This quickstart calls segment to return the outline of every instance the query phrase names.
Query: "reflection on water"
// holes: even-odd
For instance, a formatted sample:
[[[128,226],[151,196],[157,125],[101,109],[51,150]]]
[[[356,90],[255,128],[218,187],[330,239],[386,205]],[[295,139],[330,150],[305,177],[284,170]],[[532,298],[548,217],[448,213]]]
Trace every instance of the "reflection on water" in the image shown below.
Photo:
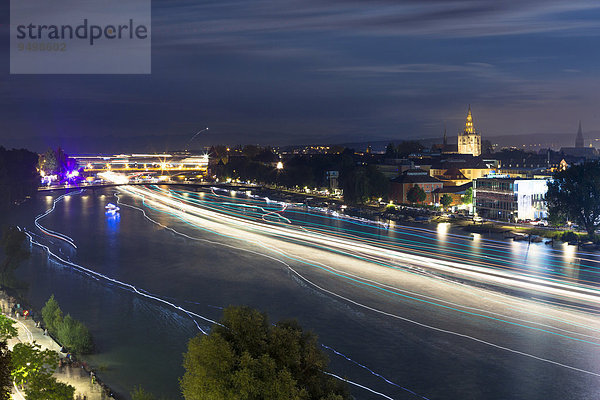
[[[450,223],[439,223],[436,228],[438,241],[442,242],[446,242],[446,237],[448,233],[450,225]]]
[[[570,278],[572,281],[576,282],[579,280],[580,268],[579,264],[577,263],[578,259],[576,255],[577,246],[572,246],[567,243],[563,243],[562,248],[562,258],[565,265],[566,265],[565,270],[566,276]]]
[[[44,220],[44,224],[75,239],[78,247],[76,251],[61,249],[75,261],[107,275],[136,285],[210,318],[219,319],[221,307],[231,304],[246,304],[267,311],[274,320],[290,317],[298,318],[302,324],[318,333],[321,340],[384,375],[434,399],[467,398],[493,400],[520,398],[557,400],[591,398],[597,388],[576,374],[513,354],[497,352],[399,321],[368,312],[309,288],[276,263],[238,251],[183,239],[149,223],[140,212],[122,207],[119,213],[107,215],[104,208],[107,202],[114,201],[112,189],[75,197],[57,206],[57,211]],[[56,263],[49,263],[39,251],[18,273],[32,286],[28,296],[38,310],[53,292],[65,311],[86,322],[95,336],[100,352],[89,359],[97,366],[102,366],[101,374],[118,392],[125,394],[138,383],[157,394],[177,398],[179,394],[177,379],[182,375],[181,358],[187,341],[199,331],[187,315],[82,275]],[[579,263],[596,266],[597,255],[588,256],[591,261],[581,261],[574,246],[561,246],[554,249],[539,243],[493,241],[478,234],[468,235],[446,223],[425,231],[422,226],[403,226],[391,220],[387,228],[329,218],[294,208],[284,213],[287,219],[303,222],[312,229],[336,229],[407,252],[426,252],[434,256],[501,268],[519,268],[528,273],[565,272],[572,281],[579,279]],[[491,322],[474,322],[466,316],[456,318],[445,311],[382,297],[405,315],[418,319],[427,317],[444,322],[453,329],[470,329],[469,333],[485,331],[491,341],[515,341],[553,354],[567,350],[537,333],[504,328],[495,333]],[[343,359],[330,354],[334,370],[398,399],[416,398],[384,382]],[[213,238],[164,213],[153,213],[152,217],[164,224],[197,237]],[[52,205],[53,196],[41,196],[17,222],[31,228],[33,217]],[[372,296],[356,287],[344,287],[346,295]],[[361,391],[354,394],[361,399],[380,399]],[[577,347],[573,357],[586,357],[586,352]],[[142,207],[141,202],[123,196],[128,203]],[[203,200],[210,194],[186,195]],[[227,201],[243,201],[243,194]],[[330,279],[332,285],[343,286],[338,280]]]

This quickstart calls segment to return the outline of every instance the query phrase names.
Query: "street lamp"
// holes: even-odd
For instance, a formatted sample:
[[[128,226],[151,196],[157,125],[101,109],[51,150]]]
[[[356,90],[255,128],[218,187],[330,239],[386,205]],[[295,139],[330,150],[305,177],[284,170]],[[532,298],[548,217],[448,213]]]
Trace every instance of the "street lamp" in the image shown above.
[[[276,166],[277,173],[276,174],[276,185],[274,186],[278,187],[279,179],[280,172],[283,170],[284,166],[282,162],[283,161],[279,161]]]

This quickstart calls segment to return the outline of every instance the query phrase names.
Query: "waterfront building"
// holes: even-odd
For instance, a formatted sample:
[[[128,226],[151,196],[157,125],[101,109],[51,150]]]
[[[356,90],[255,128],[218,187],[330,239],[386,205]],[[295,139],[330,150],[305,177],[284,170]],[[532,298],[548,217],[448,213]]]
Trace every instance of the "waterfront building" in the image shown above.
[[[403,204],[408,203],[407,196],[408,191],[414,186],[419,186],[426,194],[425,204],[433,204],[433,193],[436,189],[440,189],[443,187],[443,183],[439,180],[429,175],[428,171],[416,168],[414,169],[406,170],[399,176],[391,180],[391,190],[390,199],[397,203]]]
[[[445,186],[445,185],[441,188],[434,190],[433,195],[433,200],[435,204],[441,203],[441,199],[444,195],[448,195],[452,198],[452,202],[449,206],[457,206],[462,205],[467,189],[472,188],[473,184],[474,183],[470,182],[459,186]]]
[[[473,186],[473,201],[475,214],[483,218],[511,222],[522,220],[535,220],[547,217],[547,205],[545,199],[547,188],[547,179],[525,179],[509,177],[489,177],[476,179]]]
[[[481,156],[481,136],[475,129],[471,110],[469,105],[464,131],[458,135],[458,154],[469,154],[475,156]]]

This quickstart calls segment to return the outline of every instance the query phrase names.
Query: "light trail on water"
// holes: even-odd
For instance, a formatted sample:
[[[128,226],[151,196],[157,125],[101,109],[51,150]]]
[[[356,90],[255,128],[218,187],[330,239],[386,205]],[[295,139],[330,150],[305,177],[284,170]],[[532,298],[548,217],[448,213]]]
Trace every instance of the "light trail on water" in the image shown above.
[[[600,267],[592,265],[575,265],[560,263],[556,265],[554,260],[559,257],[552,248],[549,256],[543,256],[544,266],[536,271],[530,271],[525,263],[515,263],[514,259],[506,255],[507,251],[505,243],[484,239],[481,248],[485,254],[478,255],[469,251],[465,252],[450,248],[427,245],[427,242],[435,243],[437,239],[419,234],[401,232],[403,236],[414,236],[416,240],[411,240],[394,237],[387,237],[383,240],[380,233],[366,232],[314,223],[302,220],[287,219],[303,231],[348,239],[387,249],[398,250],[419,255],[425,255],[446,260],[451,259],[460,262],[466,262],[487,268],[504,269],[523,276],[538,278],[552,282],[559,282],[563,285],[577,287],[581,285],[570,282],[569,271],[585,268],[590,274],[600,274]],[[243,204],[210,201],[211,195],[200,197],[194,193],[169,190],[154,187],[153,191],[158,191],[187,203],[193,203],[207,209],[245,219],[250,218],[255,221],[264,218],[262,213],[246,214],[233,207],[223,206],[223,204],[236,204],[240,207],[251,208]],[[468,249],[473,245],[471,238],[453,234],[448,235],[457,239],[447,243]],[[599,281],[590,281],[579,278],[578,283],[590,283],[589,289],[598,290]],[[437,233],[419,228],[399,226],[404,230],[433,233]],[[363,227],[372,228],[372,224],[358,222],[351,219],[350,223]],[[312,214],[288,208],[285,212],[312,216]],[[344,218],[326,216],[327,219],[341,220],[347,222]],[[273,203],[277,205],[286,204],[279,202],[267,201],[267,204]],[[597,260],[585,259],[592,264],[600,262]],[[248,202],[258,203],[255,196]],[[394,231],[398,233],[397,229],[386,229],[387,232]],[[225,197],[218,195],[213,197],[220,199]],[[280,221],[269,221],[281,225]],[[184,193],[186,197],[181,196],[176,193]],[[261,205],[252,205],[258,209]],[[487,242],[497,243],[492,245]],[[365,238],[365,235],[372,238]]]
[[[471,340],[491,347],[538,360],[575,371],[600,377],[598,373],[569,365],[497,344],[472,336],[458,332],[433,326],[426,324],[372,307],[348,298],[318,285],[305,277],[283,260],[277,260],[284,264],[295,274],[305,282],[321,291],[344,300],[355,305],[372,311],[378,313],[420,326],[425,328]],[[221,236],[235,238],[235,237],[222,234],[212,231],[203,226],[200,219],[196,224],[189,221],[191,219],[200,217],[190,215],[190,207],[182,208],[180,203],[175,203],[176,208],[163,204],[172,201],[167,198],[157,202],[159,206],[167,209],[168,211],[157,209],[156,210],[173,216],[199,229],[214,233]],[[257,240],[254,241],[241,239],[247,242],[257,244],[264,248],[281,255],[291,260],[303,262],[308,265],[319,266],[318,264],[297,257],[293,257],[279,249],[272,248]],[[122,188],[120,189],[141,198],[144,204],[148,207],[146,196],[151,192],[135,188],[132,194],[131,188]],[[535,328],[520,326],[522,327],[532,329],[578,341],[584,342],[595,345],[599,344]],[[276,261],[277,259],[267,255],[263,255]],[[208,241],[207,239],[196,239],[197,240]],[[181,234],[189,237],[189,235]]]
[[[539,278],[527,276],[519,276],[503,271],[494,270],[467,264],[426,257],[374,246],[341,238],[314,234],[310,232],[259,223],[238,218],[230,215],[225,220],[217,213],[196,206],[182,205],[180,199],[176,200],[171,197],[156,193],[148,189],[128,187],[126,191],[180,211],[186,215],[191,215],[222,224],[227,224],[246,231],[250,230],[265,235],[298,242],[317,248],[327,242],[327,248],[333,251],[337,250],[347,253],[359,253],[367,257],[380,259],[383,264],[389,264],[390,260],[398,262],[405,265],[410,264],[470,279],[484,283],[499,285],[512,288],[517,288],[589,302],[593,304],[599,304],[600,294],[597,289],[580,286],[574,288],[563,282],[548,282]]]
[[[127,290],[145,298],[161,303],[185,314],[191,319],[202,334],[208,335],[207,330],[203,329],[194,317],[196,317],[215,325],[223,326],[223,325],[211,319],[177,305],[162,298],[143,289],[138,288],[131,284],[113,278],[65,259],[51,251],[49,247],[35,240],[30,232],[22,230],[28,238],[30,243],[41,248],[45,251],[49,258],[53,258],[60,263],[79,271],[98,280],[103,280],[112,284],[124,290]],[[53,202],[53,207],[43,214],[37,217],[34,224],[44,233],[53,232],[52,236],[63,240],[76,248],[73,240],[67,236],[57,232],[51,231],[43,227],[38,221],[55,210],[55,205],[67,195],[62,195]],[[382,397],[393,400],[393,398],[358,383],[350,381],[328,372],[322,371],[323,373],[331,376]],[[140,210],[144,215],[148,219],[152,222],[160,225],[176,234],[185,236],[191,238],[157,222],[148,217],[143,209],[128,205],[120,202],[118,196],[115,194],[118,203],[122,205]],[[261,255],[271,258],[276,261],[283,262],[262,253],[254,252],[257,255]],[[221,244],[214,241],[213,244]],[[241,249],[231,246],[232,248]],[[82,191],[75,194],[80,194]],[[22,228],[16,227],[20,230]]]
[[[59,239],[65,242],[71,246],[76,249],[77,247],[75,244],[73,239],[65,235],[46,228],[38,222],[50,214],[55,210],[57,204],[68,196],[75,194],[81,194],[84,190],[79,191],[66,194],[60,196],[53,201],[52,207],[45,212],[37,216],[34,221],[35,226],[46,235]]]
[[[156,189],[170,196],[172,196],[171,192],[180,193],[187,198],[182,200],[191,201],[190,197],[193,197],[197,203],[204,207],[214,210],[223,211],[217,204],[202,199],[214,197],[220,200],[225,199],[221,204],[231,204],[236,205],[231,201],[243,201],[238,198],[232,198],[214,194],[215,188],[212,188],[213,195],[201,192],[197,193],[189,192],[183,192],[175,190],[169,190],[169,191],[158,188]],[[286,207],[287,203],[277,202],[272,201],[267,198],[262,198],[262,200],[255,200],[259,198],[259,196],[247,194],[250,198],[249,203],[260,203],[257,205],[253,204],[249,205],[243,204],[238,205],[245,208],[259,208],[264,211],[265,209],[261,207],[263,203]],[[502,299],[506,298],[497,293],[492,293],[488,291],[484,291],[475,287],[464,285],[467,287],[469,292],[478,291],[486,294],[481,297],[487,300],[491,297],[495,298],[491,301],[500,302],[504,307],[506,304]],[[598,331],[598,329],[552,316],[544,315],[547,318],[565,323],[569,323],[576,326],[596,331]],[[390,268],[394,268],[388,263],[383,263],[379,262],[375,259],[369,259],[370,262]],[[524,310],[512,307],[508,307],[512,310],[516,310],[528,313],[534,315],[543,315],[530,310]],[[423,228],[401,227],[411,230],[435,233],[434,231],[427,230]],[[587,307],[583,308],[572,304],[571,307],[589,311],[594,311]],[[458,238],[467,239],[470,243],[470,238],[454,234],[450,235]],[[355,222],[356,218],[351,218],[351,222],[363,226],[366,225],[360,222]],[[346,237],[359,240],[362,238],[352,235],[346,235]],[[442,279],[446,279],[443,276],[437,275],[433,279],[439,280]],[[487,239],[482,239],[482,241],[497,243],[503,243]],[[264,219],[260,213],[257,213],[255,219]],[[408,273],[414,274],[416,272],[403,268]],[[455,286],[459,283],[455,281],[449,281]],[[303,226],[299,226],[303,231],[307,231]],[[423,276],[423,271],[417,272],[417,273]],[[379,243],[379,242],[371,240],[370,243]],[[326,233],[330,233],[326,230],[321,230]],[[349,231],[346,229],[342,229],[345,232]],[[551,252],[556,252],[552,248]],[[322,216],[321,211],[318,215]],[[325,226],[327,225],[319,224],[321,226]],[[330,249],[331,252],[336,250]],[[282,212],[281,208],[278,212]],[[293,210],[290,212],[298,212]],[[497,248],[501,246],[493,246]],[[487,255],[483,257],[489,258]],[[505,243],[502,244],[506,247]],[[338,226],[336,229],[340,229]],[[358,231],[350,230],[354,232]],[[336,234],[335,232],[330,234]]]

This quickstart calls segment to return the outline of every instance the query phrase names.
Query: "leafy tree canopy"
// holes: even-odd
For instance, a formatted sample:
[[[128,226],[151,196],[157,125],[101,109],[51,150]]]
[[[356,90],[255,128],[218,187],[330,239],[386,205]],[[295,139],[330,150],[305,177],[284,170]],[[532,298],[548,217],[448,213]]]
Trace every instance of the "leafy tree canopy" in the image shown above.
[[[466,189],[466,190],[462,200],[463,204],[471,204],[473,201],[473,191],[472,187],[470,187]]]
[[[0,314],[0,341],[6,341],[6,340],[17,336],[19,331],[14,327],[15,321],[5,316]]]
[[[324,374],[328,362],[326,357],[319,349],[316,336],[309,332],[304,332],[296,321],[284,321],[274,325],[270,324],[266,315],[247,307],[231,307],[226,309],[220,325],[215,325],[208,336],[200,335],[190,340],[184,359],[185,374],[181,380],[182,392],[186,400],[213,400],[238,399],[242,400],[285,399],[306,400],[313,399],[342,400],[351,398],[342,383]]]
[[[16,269],[19,264],[30,256],[30,251],[25,246],[27,236],[15,226],[12,226],[5,229],[0,242],[3,248],[5,256],[2,266],[2,271],[5,272]]]
[[[33,196],[36,192],[40,182],[39,174],[36,168],[38,161],[38,154],[23,149],[17,150],[7,150],[0,145],[0,209],[8,207],[23,200],[28,196]]]
[[[132,400],[157,400],[157,398],[151,393],[143,389],[142,387],[138,386],[133,390],[130,394]]]
[[[53,376],[41,375],[31,381],[26,387],[25,392],[27,400],[71,400],[74,398],[75,388],[72,386],[58,381]]]
[[[30,255],[30,251],[25,245],[27,239],[26,234],[14,226],[11,226],[4,230],[0,243],[4,251],[4,259],[0,264],[0,283],[9,287],[15,283],[14,272],[24,260],[28,259]]]
[[[562,171],[555,173],[554,178],[548,185],[548,190],[546,196],[550,217],[554,220],[559,219],[563,216],[585,228],[589,235],[593,235],[595,231],[600,225],[600,162],[596,161],[592,162],[586,162],[580,165],[574,165]]]
[[[46,327],[51,334],[56,335],[59,327],[63,319],[63,315],[59,305],[53,294],[51,296],[44,306],[41,311],[43,320]]]
[[[426,194],[424,190],[420,187],[418,185],[414,185],[407,193],[407,200],[411,203],[420,203],[426,200]]]
[[[1,341],[0,344],[0,400],[9,400],[11,397],[12,387],[11,364],[11,353],[8,349],[6,341]]]
[[[42,350],[39,344],[17,343],[13,348],[11,362],[11,366],[12,376],[15,382],[19,385],[23,385],[33,381],[41,377],[50,377],[58,366],[59,356],[57,352],[49,350]]]
[[[86,326],[81,322],[73,318],[68,314],[63,319],[63,313],[53,294],[42,309],[42,317],[47,328],[50,333],[56,336],[60,343],[71,351],[80,354],[90,354],[94,349],[94,344],[91,334]]]
[[[453,200],[451,196],[449,194],[445,194],[441,197],[440,202],[443,207],[448,207],[452,204]]]

